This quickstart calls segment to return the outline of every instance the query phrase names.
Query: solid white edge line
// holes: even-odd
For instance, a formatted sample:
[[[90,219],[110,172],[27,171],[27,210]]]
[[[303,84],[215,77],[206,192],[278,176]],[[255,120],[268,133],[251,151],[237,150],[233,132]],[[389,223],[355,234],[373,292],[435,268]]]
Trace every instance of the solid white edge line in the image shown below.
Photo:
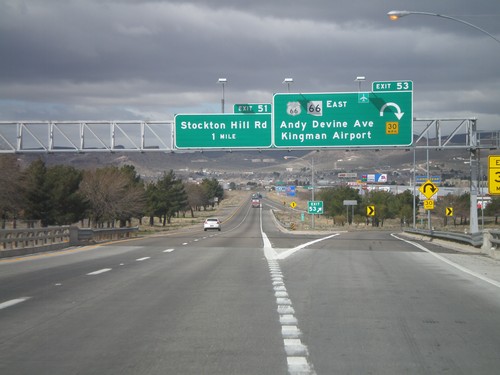
[[[407,243],[416,247],[444,262],[453,267],[465,273],[475,277],[496,287],[500,289],[500,283],[487,277],[481,275],[464,267],[449,260],[437,254],[426,248],[422,245],[412,241],[401,238],[396,235],[392,232],[391,236],[397,239]]]
[[[106,272],[113,270],[110,268],[104,268],[106,269],[102,269],[88,273],[86,274],[89,275],[96,275]]]
[[[3,302],[4,303],[0,303],[0,310],[4,309],[23,302],[31,298],[32,297],[23,297],[19,298]]]

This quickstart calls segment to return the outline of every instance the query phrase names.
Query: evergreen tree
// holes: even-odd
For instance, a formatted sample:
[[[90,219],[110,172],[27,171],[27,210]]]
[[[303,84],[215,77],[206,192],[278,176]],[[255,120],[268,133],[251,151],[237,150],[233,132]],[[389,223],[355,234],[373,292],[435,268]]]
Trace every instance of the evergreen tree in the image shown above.
[[[79,191],[79,185],[83,177],[83,173],[71,166],[58,165],[47,169],[46,172],[44,186],[50,197],[50,205],[46,220],[49,225],[69,225],[79,221],[84,218],[87,207],[86,201]]]
[[[51,199],[46,180],[47,169],[45,164],[40,158],[30,164],[24,171],[22,175],[24,218],[30,221],[35,221],[39,220],[44,227],[49,224],[49,214],[51,210]]]

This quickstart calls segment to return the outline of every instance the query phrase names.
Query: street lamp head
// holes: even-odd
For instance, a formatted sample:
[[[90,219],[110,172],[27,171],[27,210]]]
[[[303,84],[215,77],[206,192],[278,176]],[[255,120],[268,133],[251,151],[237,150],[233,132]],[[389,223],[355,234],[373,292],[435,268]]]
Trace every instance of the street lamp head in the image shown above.
[[[282,83],[284,84],[289,83],[293,83],[293,78],[285,78]]]
[[[408,11],[402,11],[394,10],[387,13],[387,14],[390,20],[395,21],[402,17],[403,17],[408,15],[412,13]]]
[[[356,82],[365,81],[366,79],[366,77],[364,76],[357,76],[355,80]]]
[[[219,78],[218,81],[218,83],[226,83],[227,82],[227,78]]]

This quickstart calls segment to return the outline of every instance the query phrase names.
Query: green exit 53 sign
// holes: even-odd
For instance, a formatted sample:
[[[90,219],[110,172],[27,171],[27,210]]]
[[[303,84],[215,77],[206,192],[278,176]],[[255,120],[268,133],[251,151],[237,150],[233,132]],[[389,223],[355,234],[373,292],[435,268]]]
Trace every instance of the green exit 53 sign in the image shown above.
[[[412,100],[412,91],[403,91],[358,92],[352,93],[309,93],[275,94],[273,100],[273,143],[277,148],[312,147],[348,147],[371,146],[406,146],[412,144],[413,107]]]
[[[323,201],[308,201],[308,214],[323,214],[324,212],[323,205]]]

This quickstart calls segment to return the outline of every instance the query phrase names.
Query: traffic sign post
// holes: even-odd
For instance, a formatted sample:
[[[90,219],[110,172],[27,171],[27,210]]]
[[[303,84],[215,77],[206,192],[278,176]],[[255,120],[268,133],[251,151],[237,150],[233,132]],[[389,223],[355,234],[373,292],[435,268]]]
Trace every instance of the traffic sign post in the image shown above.
[[[208,149],[227,148],[231,149],[242,148],[270,148],[272,143],[271,138],[271,114],[179,114],[175,116],[175,123],[174,144],[177,149]]]
[[[413,105],[412,100],[412,91],[401,91],[387,92],[382,91],[378,92],[363,93],[364,100],[360,100],[359,93],[311,93],[275,94],[273,98],[273,143],[277,148],[312,147],[408,146],[412,144]]]
[[[311,215],[318,214],[322,214],[324,213],[323,206],[323,201],[308,201],[308,214],[313,214]]]

